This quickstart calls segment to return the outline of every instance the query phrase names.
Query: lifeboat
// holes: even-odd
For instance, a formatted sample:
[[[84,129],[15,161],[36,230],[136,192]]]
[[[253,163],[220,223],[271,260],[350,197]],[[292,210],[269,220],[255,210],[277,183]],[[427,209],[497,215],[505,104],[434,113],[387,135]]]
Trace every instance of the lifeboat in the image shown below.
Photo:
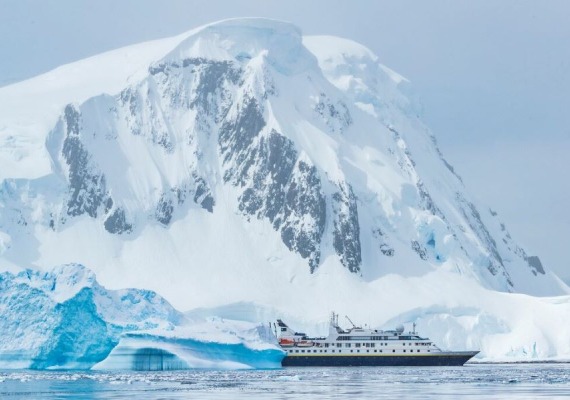
[[[294,346],[294,342],[293,339],[285,338],[280,338],[279,341],[279,345],[282,347],[292,347]]]

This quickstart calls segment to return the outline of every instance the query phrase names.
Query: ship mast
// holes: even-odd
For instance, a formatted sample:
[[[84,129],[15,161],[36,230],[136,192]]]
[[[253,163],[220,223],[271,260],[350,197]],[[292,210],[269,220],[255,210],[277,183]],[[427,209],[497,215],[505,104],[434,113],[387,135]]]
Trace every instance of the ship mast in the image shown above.
[[[330,321],[330,325],[336,328],[338,328],[338,314],[337,314],[333,311],[332,313],[331,311]]]

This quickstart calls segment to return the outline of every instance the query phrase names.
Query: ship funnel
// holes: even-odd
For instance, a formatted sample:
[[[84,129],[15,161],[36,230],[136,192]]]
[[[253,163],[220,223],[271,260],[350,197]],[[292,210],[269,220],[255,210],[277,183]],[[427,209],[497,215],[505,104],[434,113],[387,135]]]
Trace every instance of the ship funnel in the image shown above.
[[[278,319],[277,322],[277,324],[279,328],[279,332],[280,336],[291,336],[295,335],[295,331],[294,331],[290,328],[280,319]]]

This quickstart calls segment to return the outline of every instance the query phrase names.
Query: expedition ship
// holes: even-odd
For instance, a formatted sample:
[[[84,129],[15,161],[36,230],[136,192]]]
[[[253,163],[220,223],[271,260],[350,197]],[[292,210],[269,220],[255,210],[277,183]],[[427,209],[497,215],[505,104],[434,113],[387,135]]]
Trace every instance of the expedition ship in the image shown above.
[[[279,345],[287,353],[282,362],[283,367],[290,366],[461,366],[479,352],[475,351],[443,351],[428,339],[420,337],[415,331],[415,324],[412,332],[404,333],[403,325],[394,330],[382,330],[368,329],[356,326],[347,318],[353,327],[344,331],[338,324],[338,314],[332,313],[330,321],[329,333],[328,337],[321,337],[309,338],[305,333],[295,332],[281,320],[277,320]]]

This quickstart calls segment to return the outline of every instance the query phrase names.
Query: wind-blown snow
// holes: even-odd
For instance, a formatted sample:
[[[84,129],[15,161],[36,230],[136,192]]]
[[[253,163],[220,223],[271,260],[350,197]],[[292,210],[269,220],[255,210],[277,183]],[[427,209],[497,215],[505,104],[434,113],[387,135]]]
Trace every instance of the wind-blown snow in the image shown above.
[[[442,154],[432,133],[421,121],[421,106],[408,80],[383,65],[371,51],[352,41],[328,36],[306,37],[292,24],[262,19],[237,19],[211,24],[169,39],[135,45],[70,64],[30,80],[0,89],[0,267],[15,273],[30,266],[38,270],[50,265],[81,263],[94,269],[100,282],[110,289],[136,287],[158,292],[178,309],[213,308],[246,301],[276,310],[272,318],[285,313],[310,325],[334,308],[378,324],[405,318],[443,328],[432,330],[434,338],[459,347],[482,347],[484,357],[501,357],[508,353],[553,357],[569,354],[566,345],[545,332],[539,314],[525,314],[533,306],[554,320],[567,311],[568,297],[537,299],[525,295],[553,296],[570,294],[570,289],[533,255],[519,246],[496,212],[477,201]],[[170,355],[181,345],[162,333],[139,335],[123,336],[112,358],[119,365],[131,362],[134,341],[163,343],[147,356],[165,355],[181,365],[188,362]],[[103,320],[121,324],[123,314],[110,305]],[[76,298],[79,292],[56,291],[49,296],[55,302]],[[80,287],[60,273],[56,287]],[[467,331],[471,323],[479,338],[489,338],[488,344]],[[498,302],[506,304],[505,309],[490,307]],[[90,276],[81,278],[88,288]]]

